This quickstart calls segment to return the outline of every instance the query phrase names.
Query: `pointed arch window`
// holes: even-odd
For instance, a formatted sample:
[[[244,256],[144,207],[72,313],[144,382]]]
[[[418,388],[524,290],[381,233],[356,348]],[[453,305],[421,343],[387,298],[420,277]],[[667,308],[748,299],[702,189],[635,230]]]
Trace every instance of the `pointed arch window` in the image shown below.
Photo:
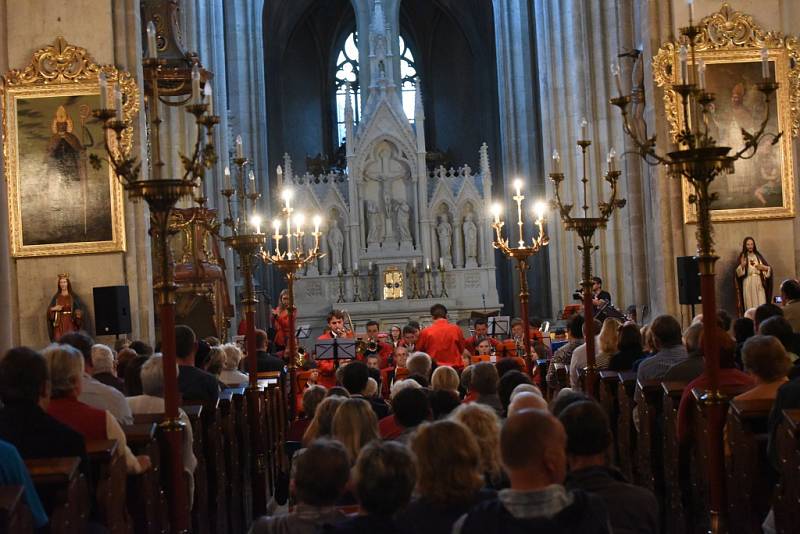
[[[353,100],[354,122],[360,121],[361,100],[361,90],[359,78],[359,63],[358,36],[357,32],[351,32],[345,40],[337,55],[335,77],[336,120],[337,130],[337,145],[341,144],[341,140],[345,137],[345,115],[346,87],[349,82]],[[400,83],[401,97],[404,111],[412,124],[414,123],[414,114],[416,94],[417,72],[417,67],[413,51],[401,34],[398,38],[400,57]]]

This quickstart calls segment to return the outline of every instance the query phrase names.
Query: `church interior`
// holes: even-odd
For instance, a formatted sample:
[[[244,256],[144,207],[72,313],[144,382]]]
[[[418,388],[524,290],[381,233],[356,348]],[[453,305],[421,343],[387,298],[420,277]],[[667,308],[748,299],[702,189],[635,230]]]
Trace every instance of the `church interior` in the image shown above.
[[[463,533],[480,532],[797,533],[800,529],[800,250],[795,153],[800,126],[800,3],[784,0],[0,0],[0,104],[3,142],[0,199],[0,367],[0,533]]]

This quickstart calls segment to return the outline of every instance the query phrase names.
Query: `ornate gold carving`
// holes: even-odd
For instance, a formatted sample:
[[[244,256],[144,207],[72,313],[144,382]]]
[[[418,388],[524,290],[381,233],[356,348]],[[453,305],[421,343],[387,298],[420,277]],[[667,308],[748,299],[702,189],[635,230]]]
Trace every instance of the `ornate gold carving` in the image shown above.
[[[383,274],[384,281],[383,286],[383,300],[391,300],[402,299],[404,294],[404,273],[397,268],[392,266],[386,269]]]

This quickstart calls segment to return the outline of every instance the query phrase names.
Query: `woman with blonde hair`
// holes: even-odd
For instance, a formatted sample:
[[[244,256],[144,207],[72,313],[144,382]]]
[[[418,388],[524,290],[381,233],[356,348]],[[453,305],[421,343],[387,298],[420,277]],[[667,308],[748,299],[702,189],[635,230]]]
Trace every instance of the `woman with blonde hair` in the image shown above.
[[[220,346],[224,353],[223,368],[218,379],[228,387],[236,387],[248,384],[249,376],[245,373],[239,371],[239,365],[243,357],[241,349],[234,343],[228,343]]]
[[[449,366],[440,366],[435,369],[431,378],[431,387],[434,391],[439,390],[443,390],[452,391],[457,393],[460,382],[459,376],[456,370]]]
[[[599,343],[599,351],[596,357],[596,364],[597,368],[602,369],[607,368],[612,357],[618,350],[619,333],[622,323],[616,319],[612,318],[606,318],[603,324],[598,337]]]
[[[408,532],[429,533],[450,532],[455,521],[478,503],[496,496],[494,490],[483,489],[484,477],[481,467],[481,451],[477,440],[466,426],[453,420],[444,420],[420,425],[409,445],[416,456],[417,474],[417,496],[406,509],[403,522],[407,522]],[[451,447],[452,443],[459,443],[458,447]]]
[[[352,398],[344,401],[336,411],[332,421],[331,436],[345,446],[351,459],[354,464],[362,448],[372,441],[380,439],[377,417],[366,399]]]
[[[316,439],[324,437],[331,437],[332,431],[332,424],[335,413],[343,402],[348,399],[342,396],[334,395],[323,399],[317,407],[314,415],[302,438],[302,445],[306,446]]]
[[[498,489],[508,485],[501,467],[500,454],[500,431],[501,427],[500,420],[495,410],[488,406],[477,403],[463,404],[454,410],[449,419],[465,425],[471,432],[478,444],[480,452],[480,470],[483,474],[486,487]]]

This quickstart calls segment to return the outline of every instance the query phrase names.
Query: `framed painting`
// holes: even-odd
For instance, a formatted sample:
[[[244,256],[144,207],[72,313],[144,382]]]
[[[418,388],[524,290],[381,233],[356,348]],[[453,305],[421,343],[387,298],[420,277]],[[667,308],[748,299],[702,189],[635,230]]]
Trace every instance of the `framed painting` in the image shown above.
[[[800,128],[800,55],[797,40],[775,32],[766,32],[754,24],[751,16],[733,10],[725,3],[720,11],[704,18],[699,24],[700,33],[696,39],[696,56],[688,59],[690,68],[702,60],[705,65],[706,90],[716,97],[708,116],[707,129],[719,146],[731,147],[731,154],[744,145],[743,131],[756,132],[769,111],[766,132],[783,134],[776,144],[762,143],[752,158],[736,161],[734,173],[720,175],[709,188],[718,197],[712,204],[712,221],[723,221],[790,218],[795,215],[794,196],[795,186],[792,141]],[[665,88],[665,109],[674,143],[685,119],[680,112],[679,96],[670,86],[678,82],[680,41],[663,45],[654,59],[654,73],[657,84]],[[767,53],[770,81],[778,81],[779,87],[769,103],[769,109],[757,85],[763,80],[762,53]],[[693,223],[697,222],[696,207],[689,202],[691,186],[682,181],[684,222]]]
[[[125,237],[122,187],[107,165],[96,170],[89,160],[93,158],[107,159],[104,131],[91,110],[101,107],[99,76],[104,73],[109,87],[119,87],[124,117],[131,118],[138,110],[138,90],[129,74],[110,66],[97,65],[85,49],[69,44],[60,36],[53,44],[35,52],[29,65],[23,69],[9,71],[2,79],[3,144],[8,201],[10,241],[13,256],[18,257],[114,252],[125,250]],[[130,130],[123,133],[121,146],[113,146],[112,150],[130,151],[132,134]],[[114,107],[114,91],[104,91],[105,107]]]

